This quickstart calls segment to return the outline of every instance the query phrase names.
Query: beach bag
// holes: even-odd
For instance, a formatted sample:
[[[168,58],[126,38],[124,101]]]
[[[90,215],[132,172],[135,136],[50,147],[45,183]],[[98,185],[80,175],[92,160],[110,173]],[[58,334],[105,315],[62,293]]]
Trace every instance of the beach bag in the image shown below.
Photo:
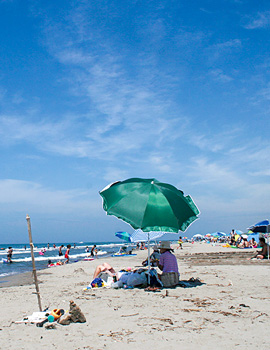
[[[144,272],[141,273],[135,272],[133,273],[132,273],[128,276],[127,283],[128,286],[132,286],[147,285],[147,278]]]
[[[105,285],[110,287],[114,282],[114,281],[113,277],[109,275],[109,274],[105,272],[101,272],[97,277],[103,280],[103,281],[107,284]]]
[[[155,269],[151,269],[150,272],[150,286],[153,287],[157,287],[162,288],[163,286],[163,284],[158,277],[158,274],[156,270]],[[148,271],[146,272],[147,276],[147,282],[148,280]]]
[[[165,288],[171,287],[175,287],[179,282],[179,277],[178,273],[174,272],[167,272],[169,273],[165,273],[161,274],[160,278],[162,283]]]

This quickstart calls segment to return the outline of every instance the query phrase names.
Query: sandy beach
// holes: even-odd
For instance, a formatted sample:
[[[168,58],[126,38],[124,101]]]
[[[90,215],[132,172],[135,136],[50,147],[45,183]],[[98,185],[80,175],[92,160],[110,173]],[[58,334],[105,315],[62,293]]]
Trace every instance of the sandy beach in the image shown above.
[[[3,279],[0,284],[1,306],[0,323],[1,349],[64,349],[69,350],[96,349],[140,349],[141,347],[161,349],[196,349],[253,349],[258,346],[268,348],[270,344],[270,338],[268,330],[270,319],[269,279],[270,275],[270,261],[248,261],[247,258],[255,251],[225,248],[220,245],[214,246],[202,243],[190,244],[186,243],[183,250],[175,249],[181,276],[179,280],[188,280],[192,278],[200,278],[203,284],[197,287],[168,289],[164,289],[159,292],[148,292],[143,289],[120,289],[102,288],[83,291],[91,280],[96,266],[105,260],[101,258],[94,261],[85,261],[38,271],[42,308],[58,308],[69,309],[69,301],[73,300],[80,307],[86,318],[87,323],[72,323],[66,326],[57,324],[55,329],[38,328],[33,324],[16,324],[15,322],[39,310],[31,273]],[[137,251],[137,255],[128,257],[115,257],[105,259],[116,269],[139,266],[147,255],[147,251]]]

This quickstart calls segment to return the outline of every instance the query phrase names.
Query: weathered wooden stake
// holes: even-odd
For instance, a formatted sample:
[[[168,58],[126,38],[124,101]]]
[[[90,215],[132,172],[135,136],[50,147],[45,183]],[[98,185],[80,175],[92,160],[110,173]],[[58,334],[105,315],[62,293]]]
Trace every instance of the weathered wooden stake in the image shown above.
[[[33,273],[36,290],[37,298],[38,298],[39,310],[42,311],[41,300],[38,283],[36,271],[34,255],[34,249],[33,251],[34,246],[32,240],[32,236],[30,218],[28,214],[27,213],[26,217],[28,228],[29,239],[31,251],[31,255],[33,268]]]

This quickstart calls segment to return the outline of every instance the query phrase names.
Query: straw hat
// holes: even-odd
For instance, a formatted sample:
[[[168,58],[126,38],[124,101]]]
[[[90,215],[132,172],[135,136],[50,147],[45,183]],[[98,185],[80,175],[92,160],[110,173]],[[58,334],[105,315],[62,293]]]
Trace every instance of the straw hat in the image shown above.
[[[159,249],[165,249],[169,250],[172,249],[170,243],[170,241],[162,241],[159,246]]]

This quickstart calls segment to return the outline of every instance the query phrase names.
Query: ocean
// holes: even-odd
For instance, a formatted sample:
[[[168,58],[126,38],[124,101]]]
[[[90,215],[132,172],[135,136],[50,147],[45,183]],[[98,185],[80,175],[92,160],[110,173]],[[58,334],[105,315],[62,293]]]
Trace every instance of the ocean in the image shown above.
[[[13,244],[12,247],[13,248],[12,263],[6,263],[7,251],[10,244],[0,244],[0,277],[1,279],[6,276],[32,271],[32,263],[30,245],[29,244]],[[86,251],[87,245],[90,250],[96,243],[98,251],[96,258],[100,258],[110,256],[119,250],[124,243],[106,242],[80,242],[75,245],[71,243],[71,248],[69,256],[70,258],[70,263],[74,263],[87,257],[91,253]],[[47,247],[47,243],[43,244],[35,244],[34,251],[36,269],[38,270],[47,268],[48,260],[52,262],[63,261],[67,260],[63,256],[59,257],[58,253],[59,245],[64,244],[63,254],[65,254],[67,243],[58,243],[55,248],[53,246]],[[133,244],[134,248],[137,244]]]

